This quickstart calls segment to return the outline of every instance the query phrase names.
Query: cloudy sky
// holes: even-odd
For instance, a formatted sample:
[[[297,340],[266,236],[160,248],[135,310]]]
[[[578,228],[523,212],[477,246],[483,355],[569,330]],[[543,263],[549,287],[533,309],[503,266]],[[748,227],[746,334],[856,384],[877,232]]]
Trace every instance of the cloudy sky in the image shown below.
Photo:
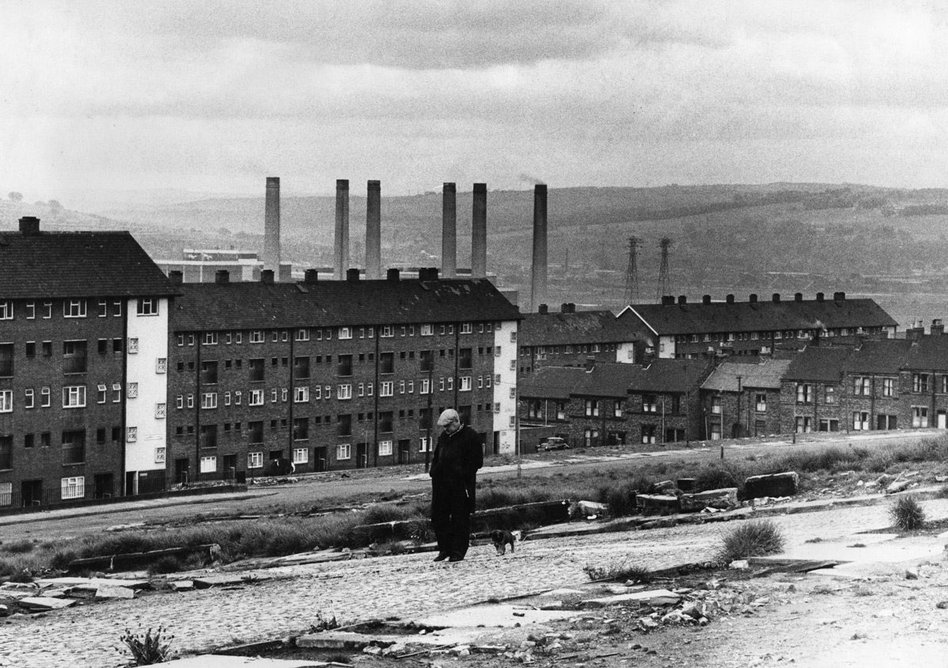
[[[0,0],[0,192],[17,189],[33,200],[79,191],[172,189],[262,196],[265,176],[281,176],[284,193],[330,193],[336,178],[382,179],[383,193],[398,194],[437,189],[443,181],[456,181],[465,191],[476,180],[493,188],[526,188],[539,179],[552,186],[795,181],[852,182],[911,187],[948,187],[948,13],[939,2],[741,1],[623,2],[608,0],[434,2],[379,0],[231,2],[180,0],[137,2]]]

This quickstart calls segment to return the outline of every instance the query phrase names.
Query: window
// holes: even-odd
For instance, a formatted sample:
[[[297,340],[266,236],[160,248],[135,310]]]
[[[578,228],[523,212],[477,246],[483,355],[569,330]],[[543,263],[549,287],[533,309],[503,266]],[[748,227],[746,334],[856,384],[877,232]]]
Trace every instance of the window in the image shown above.
[[[252,330],[249,334],[249,343],[264,343],[265,339],[264,331],[260,330]]]
[[[394,326],[389,325],[385,325],[380,328],[379,335],[382,338],[387,338],[394,337]]]
[[[44,302],[43,307],[43,319],[50,319],[52,316],[52,302]]]
[[[248,402],[248,406],[260,406],[264,404],[264,390],[260,389],[255,389],[250,391]]]
[[[870,396],[870,377],[858,376],[853,378],[853,396]]]
[[[431,445],[432,439],[427,437],[421,437],[419,440],[420,447],[418,452],[427,452],[431,450]]]
[[[929,374],[914,373],[913,376],[913,392],[920,393],[929,392]]]
[[[866,411],[857,411],[853,413],[853,423],[852,428],[856,431],[862,431],[869,430],[869,413]]]
[[[890,397],[894,396],[894,379],[888,378],[883,378],[882,381],[882,396],[886,397]]]
[[[167,371],[167,358],[160,357],[156,359],[156,374],[165,374]]]
[[[340,436],[350,436],[352,433],[352,416],[349,414],[337,415],[337,434]]]
[[[63,464],[79,464],[85,461],[85,430],[68,430],[62,432],[62,442]]]
[[[832,418],[820,418],[818,426],[818,431],[825,432],[839,432],[839,424],[838,419]]]
[[[40,393],[41,397],[41,407],[50,407],[51,403],[51,389],[47,386],[42,388]]]
[[[200,473],[205,474],[216,473],[217,469],[217,456],[202,456],[200,459]]]
[[[218,345],[219,341],[217,332],[204,332],[202,339],[202,345],[209,346],[214,345]]]
[[[648,413],[657,413],[657,401],[655,395],[642,395],[642,411]]]
[[[812,432],[812,417],[798,416],[795,419],[795,427],[796,433],[808,433]]]
[[[461,376],[459,384],[459,391],[472,391],[472,376]]]
[[[0,413],[8,413],[13,411],[13,390],[0,390]]]
[[[623,405],[621,401],[617,400],[613,404],[613,417],[617,418],[621,418],[623,414]]]
[[[379,373],[388,374],[394,373],[394,353],[390,352],[384,352],[379,354]]]
[[[309,422],[308,418],[295,418],[293,421],[292,434],[292,438],[297,441],[302,440],[307,440],[309,437],[308,432]]]
[[[599,400],[587,399],[585,402],[585,407],[584,414],[588,417],[592,417],[599,416]]]
[[[78,386],[64,386],[62,391],[63,395],[63,408],[78,408],[85,407],[86,403],[86,388],[83,384]]]
[[[87,308],[85,299],[68,299],[63,302],[64,317],[69,318],[82,318],[86,317]]]
[[[928,428],[928,408],[923,406],[912,406],[912,428]]]
[[[24,406],[26,409],[30,409],[34,408],[35,404],[35,393],[32,388],[24,389]],[[0,399],[0,403],[2,403],[2,399]],[[0,412],[4,412],[1,409]]]
[[[641,444],[652,444],[656,443],[656,425],[641,425]]]
[[[264,380],[265,366],[265,360],[262,358],[253,358],[248,360],[249,376],[250,382],[259,382]]]
[[[797,403],[810,403],[812,398],[811,391],[811,384],[797,383],[796,386],[796,399]]]
[[[767,412],[767,397],[766,393],[755,393],[755,412]]]
[[[337,387],[337,399],[342,400],[348,400],[352,398],[352,385],[347,383],[348,384],[339,384]]]
[[[337,360],[337,375],[345,377],[352,375],[352,354],[339,354]]]
[[[431,391],[431,383],[429,378],[420,380],[419,394],[429,394]]]
[[[298,386],[294,388],[294,403],[308,403],[310,398],[310,388],[307,386]]]
[[[338,330],[337,338],[341,340],[347,340],[352,338],[352,327],[339,327]]]
[[[836,404],[836,394],[834,386],[824,386],[824,399],[826,404]]]
[[[303,328],[301,329],[297,329],[294,337],[296,341],[310,341],[310,334],[309,329]]]
[[[338,444],[337,447],[337,460],[349,460],[351,457],[351,444]]]
[[[154,316],[158,315],[158,299],[154,297],[146,297],[137,299],[137,314],[140,316]]]
[[[166,403],[156,403],[155,412],[155,419],[166,419]]]
[[[310,359],[308,356],[294,357],[293,377],[297,379],[306,379],[310,378]]]
[[[385,433],[389,433],[393,431],[393,422],[394,416],[392,411],[384,411],[378,413],[378,420],[379,430]]]
[[[202,393],[201,402],[201,409],[213,409],[217,408],[218,404],[218,394],[215,392],[206,392]]]
[[[250,443],[257,444],[263,442],[263,421],[250,421],[248,424],[249,439]]]
[[[248,469],[257,469],[263,467],[263,452],[248,452],[247,465]]]
[[[80,476],[76,477],[65,477],[61,479],[61,500],[79,499],[84,498],[84,477]]]
[[[0,320],[12,320],[14,317],[13,308],[13,304],[12,300],[0,300]]]
[[[379,386],[379,397],[388,397],[393,396],[394,390],[394,381],[382,381]]]
[[[35,302],[30,301],[25,304],[26,312],[26,319],[35,319],[36,315],[36,309]]]
[[[64,373],[68,374],[77,373],[83,373],[87,371],[87,345],[85,340],[76,340],[72,341],[63,341],[63,357]]]
[[[420,336],[432,336],[434,333],[434,328],[432,324],[421,324],[419,330]]]

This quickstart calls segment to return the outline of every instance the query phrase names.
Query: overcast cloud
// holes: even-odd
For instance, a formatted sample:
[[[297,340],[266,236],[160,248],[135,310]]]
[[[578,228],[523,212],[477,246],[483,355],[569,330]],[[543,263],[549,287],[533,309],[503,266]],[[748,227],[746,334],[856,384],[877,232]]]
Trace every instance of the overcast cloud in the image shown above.
[[[554,186],[791,181],[857,182],[908,187],[945,186],[948,181],[948,91],[943,70],[948,58],[948,17],[936,2],[710,2],[507,2],[205,2],[59,2],[0,0],[0,191],[19,190],[35,200],[73,191],[178,188],[259,196],[266,176],[281,176],[286,193],[331,192],[335,178],[381,179],[386,193],[420,192],[456,180],[462,189],[483,180],[492,188],[525,188],[531,175]]]

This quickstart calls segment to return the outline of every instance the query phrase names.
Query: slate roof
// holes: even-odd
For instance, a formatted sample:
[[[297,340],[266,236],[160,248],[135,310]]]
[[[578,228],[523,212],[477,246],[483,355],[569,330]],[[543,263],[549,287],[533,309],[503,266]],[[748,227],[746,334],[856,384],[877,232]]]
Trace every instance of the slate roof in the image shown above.
[[[793,358],[784,376],[784,380],[793,380],[827,382],[835,383],[840,381],[849,359],[855,352],[851,347],[818,347],[810,346]]]
[[[254,329],[333,326],[382,325],[520,320],[519,311],[487,279],[422,281],[415,279],[398,280],[322,281],[311,283],[286,283],[238,282],[224,284],[210,283],[190,283],[177,286],[181,294],[175,299],[170,324],[171,331],[206,331],[228,329]]]
[[[132,236],[126,231],[104,232],[40,232],[31,235],[18,232],[0,232],[0,299],[160,296],[175,294],[175,287]]]
[[[571,396],[623,397],[630,393],[647,392],[683,393],[695,388],[707,370],[708,362],[701,360],[677,359],[656,359],[649,366],[619,363],[597,363],[590,372],[583,367],[544,367],[520,382],[520,393],[521,397],[564,398]]]
[[[912,347],[912,342],[904,339],[884,339],[884,340],[865,341],[846,363],[846,369],[853,373],[880,373],[897,374],[906,362]],[[948,358],[944,358],[943,363],[948,364]]]
[[[775,302],[769,301],[728,303],[724,302],[675,304],[667,305],[650,303],[629,306],[618,317],[624,322],[629,322],[629,318],[637,319],[636,314],[658,335],[680,335],[706,333],[742,332],[854,327],[895,327],[898,323],[872,299],[827,299],[823,301],[812,300]]]
[[[584,367],[569,367],[547,366],[539,369],[519,381],[519,395],[524,398],[568,399],[573,391],[585,378],[587,372]]]
[[[726,360],[720,364],[704,382],[701,387],[706,390],[738,392],[738,375],[740,379],[741,388],[780,389],[781,385],[781,380],[791,363],[791,359],[779,359],[763,358],[758,362],[752,363],[730,360]]]
[[[564,313],[560,312],[544,314],[536,313],[525,314],[519,329],[519,337],[521,346],[536,346],[624,342],[630,341],[637,337],[631,336],[628,328],[620,325],[611,311],[604,310]]]
[[[904,365],[905,369],[921,371],[943,371],[948,369],[948,335],[929,335],[920,337],[917,342],[910,342],[909,352]]]

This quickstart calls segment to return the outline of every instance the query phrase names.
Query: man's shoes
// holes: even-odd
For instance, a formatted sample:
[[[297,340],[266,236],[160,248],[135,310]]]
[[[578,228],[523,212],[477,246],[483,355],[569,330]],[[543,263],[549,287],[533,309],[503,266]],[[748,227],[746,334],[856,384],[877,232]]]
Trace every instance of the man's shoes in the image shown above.
[[[462,556],[449,556],[451,557],[447,560],[450,562],[458,562],[463,560],[465,558]]]
[[[446,553],[439,553],[434,559],[433,561],[438,562],[443,561],[449,557],[450,556]]]

